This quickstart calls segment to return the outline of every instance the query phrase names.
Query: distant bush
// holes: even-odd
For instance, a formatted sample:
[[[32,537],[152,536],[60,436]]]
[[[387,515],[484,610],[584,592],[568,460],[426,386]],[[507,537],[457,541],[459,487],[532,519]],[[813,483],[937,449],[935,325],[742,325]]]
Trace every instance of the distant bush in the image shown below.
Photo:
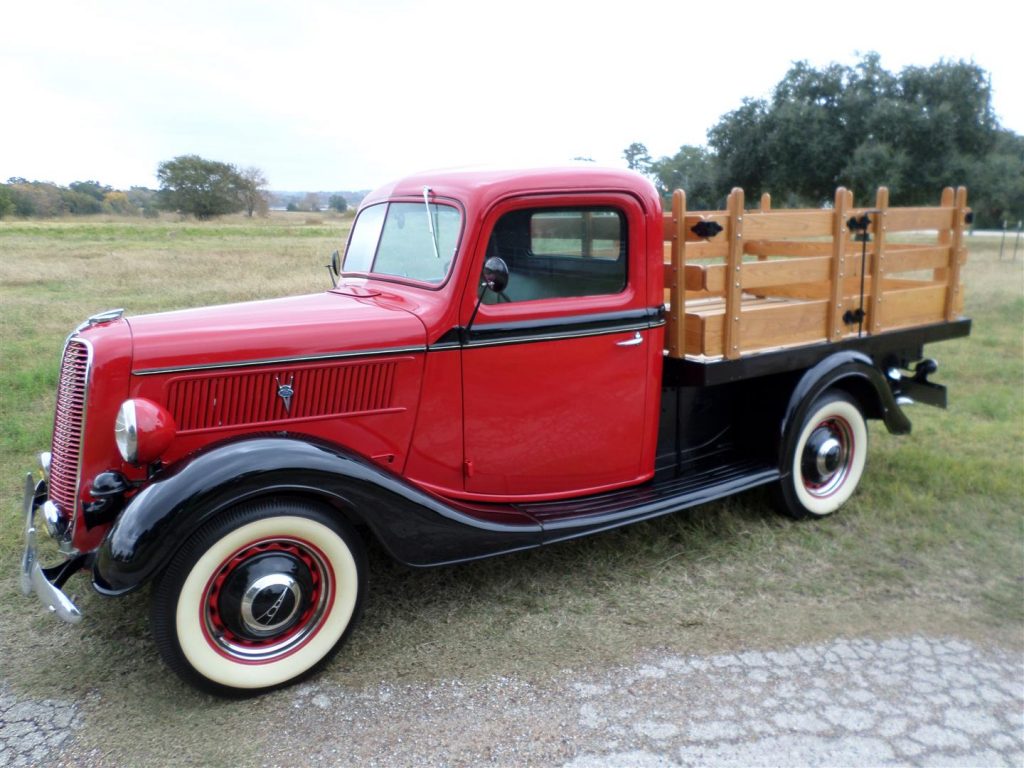
[[[125,192],[119,191],[112,191],[105,194],[103,202],[103,208],[112,213],[122,215],[134,215],[138,213],[138,209],[134,206]]]
[[[140,215],[146,208],[155,208],[156,191],[134,186],[129,192],[119,191],[95,181],[75,181],[66,187],[44,181],[29,181],[20,177],[12,177],[4,184],[0,184],[0,218],[15,216],[25,218],[42,218],[66,215],[93,215],[103,213],[122,215]]]
[[[13,213],[15,207],[14,202],[9,191],[5,185],[0,185],[0,219],[7,217]]]

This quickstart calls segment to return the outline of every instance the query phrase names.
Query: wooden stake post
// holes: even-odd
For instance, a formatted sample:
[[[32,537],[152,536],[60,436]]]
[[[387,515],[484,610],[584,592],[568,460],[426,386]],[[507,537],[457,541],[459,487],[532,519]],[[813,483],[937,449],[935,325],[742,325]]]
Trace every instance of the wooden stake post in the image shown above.
[[[740,319],[742,292],[743,234],[744,191],[740,188],[734,188],[728,197],[728,207],[729,223],[727,230],[729,238],[726,265],[724,339],[724,354],[727,359],[737,359],[740,355]]]
[[[685,277],[686,255],[686,196],[684,190],[677,190],[673,193],[672,210],[671,258],[670,310],[667,333],[669,356],[682,358],[685,354],[685,300],[686,288]]]
[[[876,199],[876,210],[872,216],[872,231],[874,235],[874,255],[870,262],[870,273],[871,277],[869,310],[867,327],[872,334],[876,333],[882,328],[883,300],[883,280],[886,273],[885,252],[889,196],[887,187],[880,187],[877,192]]]
[[[831,286],[827,315],[828,320],[826,338],[833,341],[841,338],[844,332],[843,315],[844,308],[843,295],[843,286],[846,275],[846,254],[849,238],[847,222],[850,208],[852,208],[852,194],[841,186],[835,192],[831,272],[830,276]]]
[[[947,291],[945,307],[945,320],[950,321],[956,318],[961,289],[960,280],[960,268],[965,256],[964,241],[963,239],[967,213],[967,191],[965,187],[959,187],[956,191],[952,234],[947,275]]]

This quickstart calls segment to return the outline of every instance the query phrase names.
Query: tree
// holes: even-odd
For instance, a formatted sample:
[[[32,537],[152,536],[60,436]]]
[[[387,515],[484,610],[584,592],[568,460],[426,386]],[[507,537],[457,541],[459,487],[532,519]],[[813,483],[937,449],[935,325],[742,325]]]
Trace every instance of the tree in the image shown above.
[[[79,192],[71,189],[59,189],[62,210],[75,215],[95,214],[103,212],[103,204],[102,199],[98,199],[91,195],[83,192]]]
[[[320,208],[320,204],[319,195],[314,192],[307,192],[303,199],[301,209],[313,212],[319,212]]]
[[[1024,218],[1024,136],[1003,130],[999,134],[996,145],[983,161],[971,167],[966,182],[969,189],[979,190],[981,194],[973,194],[972,206],[975,212],[975,221],[978,226],[990,228],[1001,228],[1005,220],[1011,228],[1016,227],[1016,223]]]
[[[929,67],[907,67],[897,74],[885,70],[877,53],[869,53],[852,67],[834,64],[818,69],[797,61],[779,82],[768,99],[744,99],[736,109],[722,116],[708,132],[708,147],[682,147],[676,155],[651,161],[643,144],[634,143],[623,152],[629,166],[653,177],[663,196],[678,186],[686,190],[688,207],[718,207],[730,186],[743,186],[751,196],[767,190],[783,205],[821,205],[830,201],[836,185],[853,189],[856,200],[870,204],[877,186],[886,185],[899,204],[935,203],[943,186],[968,184],[978,226],[1000,227],[1003,217],[1024,218],[1024,137],[1001,129],[992,109],[990,84],[986,72],[973,63],[942,61]]]
[[[267,215],[269,208],[266,187],[268,181],[261,169],[251,166],[241,170],[239,174],[241,181],[240,193],[244,209],[248,217],[252,218],[254,212],[262,217]]]
[[[196,155],[183,155],[159,164],[157,175],[160,184],[159,197],[162,208],[191,215],[201,220],[207,220],[213,217],[243,210],[245,206],[241,193],[245,183],[234,165],[202,158]]]
[[[104,208],[115,214],[124,215],[133,215],[138,213],[138,209],[133,205],[127,193],[115,190],[107,193],[104,197]]]
[[[66,189],[61,188],[61,195],[64,209],[69,213],[77,215],[103,213],[105,197],[114,191],[111,186],[105,186],[94,180],[87,181],[77,181],[70,183]]]
[[[652,161],[647,148],[643,143],[635,142],[625,149],[623,155],[627,162],[627,167],[631,170],[644,174],[649,172]]]
[[[655,183],[661,196],[667,200],[676,189],[684,189],[687,195],[687,208],[693,210],[705,210],[719,208],[728,190],[719,185],[715,155],[705,148],[685,144],[674,156],[648,162],[649,173],[655,178]]]
[[[0,219],[2,219],[14,212],[15,208],[15,204],[11,194],[7,187],[3,185],[0,185]]]
[[[908,67],[896,74],[885,71],[876,52],[867,54],[854,67],[832,64],[818,70],[805,62],[796,62],[774,89],[771,99],[745,100],[740,108],[723,116],[709,132],[709,144],[716,153],[720,176],[752,192],[769,191],[815,206],[831,199],[834,188],[840,184],[853,188],[861,200],[881,184],[889,185],[903,204],[935,202],[942,187],[963,182],[997,145],[998,124],[991,106],[991,89],[985,72],[974,63],[944,61],[929,67]]]
[[[348,207],[347,201],[343,195],[338,194],[334,194],[330,196],[328,203],[328,207],[339,213],[343,213],[347,211]]]
[[[43,217],[57,216],[68,210],[63,194],[69,191],[48,182],[33,181],[29,182],[19,178],[10,180],[8,189],[11,200],[14,205],[14,212],[17,216],[24,217],[38,216]]]
[[[113,191],[112,187],[102,185],[97,181],[90,180],[88,181],[76,181],[71,183],[68,187],[71,191],[89,196],[100,202],[102,202],[107,194]]]

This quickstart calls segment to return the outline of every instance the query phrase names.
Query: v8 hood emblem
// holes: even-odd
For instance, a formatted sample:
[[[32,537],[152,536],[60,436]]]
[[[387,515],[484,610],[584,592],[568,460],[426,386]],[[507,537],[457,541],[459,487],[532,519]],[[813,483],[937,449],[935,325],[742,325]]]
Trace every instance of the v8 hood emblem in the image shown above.
[[[275,376],[275,381],[277,385],[277,395],[282,399],[286,413],[290,413],[291,402],[294,395],[293,382],[294,384],[294,374],[292,374],[287,383],[282,383],[279,377]]]

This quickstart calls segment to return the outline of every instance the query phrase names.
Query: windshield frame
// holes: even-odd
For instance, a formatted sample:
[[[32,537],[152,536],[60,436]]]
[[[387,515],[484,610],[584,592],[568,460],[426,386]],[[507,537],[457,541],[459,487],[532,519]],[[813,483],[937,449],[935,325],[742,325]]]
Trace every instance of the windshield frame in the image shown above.
[[[404,284],[435,291],[443,289],[453,277],[456,264],[459,259],[466,227],[466,209],[458,199],[441,195],[431,195],[431,205],[445,205],[453,208],[458,212],[460,219],[458,231],[448,270],[442,280],[434,282],[399,275],[370,271],[361,271],[345,270],[345,263],[357,223],[365,210],[380,205],[384,205],[390,208],[391,204],[406,203],[418,204],[422,207],[424,203],[422,196],[402,196],[376,201],[360,208],[356,216],[346,242],[342,260],[342,267],[339,278],[354,277]],[[380,235],[378,235],[377,248],[380,244]],[[377,255],[375,250],[373,261],[375,262]],[[387,221],[387,211],[383,220]]]

